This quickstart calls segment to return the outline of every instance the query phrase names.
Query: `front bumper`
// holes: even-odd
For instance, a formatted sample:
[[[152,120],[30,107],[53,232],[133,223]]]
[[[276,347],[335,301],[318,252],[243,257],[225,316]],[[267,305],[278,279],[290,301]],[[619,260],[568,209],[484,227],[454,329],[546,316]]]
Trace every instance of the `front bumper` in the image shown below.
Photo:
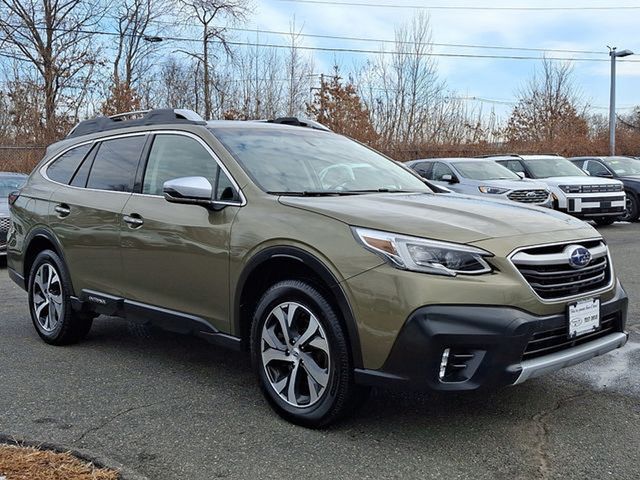
[[[570,342],[560,334],[558,347],[538,356],[532,347],[545,332],[563,331],[567,324],[566,313],[547,316],[539,316],[510,307],[467,305],[438,305],[419,308],[409,318],[397,338],[389,356],[380,370],[360,369],[355,370],[356,382],[365,385],[453,391],[475,390],[481,387],[494,387],[521,383],[528,379],[581,362],[623,346],[629,337],[625,329],[628,299],[619,282],[614,297],[601,304],[602,330],[590,336],[579,337]]]
[[[598,194],[574,196],[567,196],[567,203],[566,208],[560,208],[561,211],[579,218],[585,218],[611,216],[619,216],[624,214],[626,207],[625,192],[617,192],[613,194]]]

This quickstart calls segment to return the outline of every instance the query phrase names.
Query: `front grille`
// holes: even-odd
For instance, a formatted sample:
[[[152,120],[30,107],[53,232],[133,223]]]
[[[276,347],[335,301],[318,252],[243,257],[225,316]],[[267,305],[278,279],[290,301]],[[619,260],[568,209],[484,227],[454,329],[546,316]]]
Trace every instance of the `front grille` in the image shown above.
[[[0,244],[4,244],[6,241],[7,233],[9,229],[10,223],[10,219],[7,217],[0,217]]]
[[[622,191],[621,186],[613,184],[606,185],[586,185],[582,186],[581,193],[591,193],[612,192],[618,192]]]
[[[526,360],[551,354],[555,352],[574,347],[605,336],[616,331],[621,331],[620,318],[618,313],[604,317],[601,321],[599,330],[588,334],[572,338],[568,338],[568,326],[564,326],[535,333],[527,345],[521,360]]]
[[[541,203],[547,200],[549,195],[549,192],[545,190],[516,190],[508,194],[508,197],[510,200],[524,203]]]
[[[579,244],[565,244],[547,247],[536,247],[520,251],[511,257],[513,263],[531,287],[544,300],[555,300],[596,291],[606,287],[611,282],[611,269],[607,253],[607,247],[600,241],[594,242],[583,242]],[[583,246],[588,249],[591,255],[591,260],[587,265],[581,268],[574,268],[569,261],[569,256],[574,246]]]

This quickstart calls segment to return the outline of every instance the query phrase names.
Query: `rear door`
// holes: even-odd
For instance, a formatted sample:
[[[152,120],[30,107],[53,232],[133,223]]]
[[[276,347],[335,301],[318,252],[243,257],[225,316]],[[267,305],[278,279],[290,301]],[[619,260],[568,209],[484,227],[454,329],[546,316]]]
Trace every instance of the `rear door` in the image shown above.
[[[87,144],[73,154],[80,157],[84,150],[84,155],[73,170],[72,158],[66,168],[53,162],[47,169],[47,176],[62,185],[51,196],[51,226],[62,246],[76,295],[80,295],[82,289],[121,296],[122,268],[120,248],[120,218],[122,210],[131,194],[141,155],[147,138],[145,133],[112,138]]]
[[[128,299],[142,304],[141,308],[151,309],[158,307],[203,318],[219,330],[229,331],[229,247],[231,224],[242,202],[233,200],[238,190],[228,173],[219,164],[214,153],[202,139],[190,133],[156,133],[150,147],[140,193],[134,193],[126,205],[121,227],[124,276],[124,287]],[[163,198],[163,185],[165,181],[188,176],[205,176],[214,188],[214,199],[228,201],[228,206],[220,210],[211,210],[201,206],[170,203]],[[126,223],[126,219],[135,219],[135,223]]]

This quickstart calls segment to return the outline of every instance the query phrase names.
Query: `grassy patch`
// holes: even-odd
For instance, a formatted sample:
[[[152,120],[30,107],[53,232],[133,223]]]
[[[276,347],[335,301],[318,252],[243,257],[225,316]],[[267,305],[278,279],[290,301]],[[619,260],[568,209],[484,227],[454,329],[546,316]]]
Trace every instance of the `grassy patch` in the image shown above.
[[[58,453],[27,447],[4,445],[0,445],[0,478],[4,477],[8,480],[118,480],[119,476],[116,471],[96,468],[91,464],[78,459],[69,453]]]

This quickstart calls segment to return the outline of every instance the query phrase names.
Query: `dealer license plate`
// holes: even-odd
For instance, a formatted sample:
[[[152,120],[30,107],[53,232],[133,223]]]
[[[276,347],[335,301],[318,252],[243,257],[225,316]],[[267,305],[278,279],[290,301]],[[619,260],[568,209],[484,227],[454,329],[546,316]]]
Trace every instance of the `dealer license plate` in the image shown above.
[[[595,331],[600,327],[600,303],[599,299],[588,299],[569,305],[569,337],[571,338]]]

